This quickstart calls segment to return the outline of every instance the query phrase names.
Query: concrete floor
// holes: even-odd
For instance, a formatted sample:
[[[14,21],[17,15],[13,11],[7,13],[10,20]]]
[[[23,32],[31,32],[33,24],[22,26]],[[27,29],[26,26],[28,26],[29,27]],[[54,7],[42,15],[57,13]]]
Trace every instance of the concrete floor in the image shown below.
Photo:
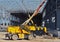
[[[5,36],[3,35],[7,33],[5,32],[0,32],[0,42],[60,42],[60,39],[45,39],[43,38],[42,40],[40,36],[37,36],[37,38],[35,38],[32,40],[4,40]]]

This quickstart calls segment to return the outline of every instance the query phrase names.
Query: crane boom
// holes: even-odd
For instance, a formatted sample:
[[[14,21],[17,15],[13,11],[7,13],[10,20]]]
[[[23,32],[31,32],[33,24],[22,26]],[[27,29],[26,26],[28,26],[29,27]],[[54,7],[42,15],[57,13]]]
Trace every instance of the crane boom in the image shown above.
[[[32,16],[21,25],[27,25],[32,18],[37,15],[41,7],[42,7],[46,0],[44,0],[38,7],[34,12]]]

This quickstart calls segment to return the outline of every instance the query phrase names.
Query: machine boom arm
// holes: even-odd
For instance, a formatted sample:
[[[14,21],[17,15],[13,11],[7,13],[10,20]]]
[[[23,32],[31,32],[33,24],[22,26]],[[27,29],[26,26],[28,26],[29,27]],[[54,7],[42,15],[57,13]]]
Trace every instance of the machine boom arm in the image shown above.
[[[23,25],[27,25],[32,18],[38,14],[40,8],[42,7],[46,0],[44,0],[35,11],[31,17],[22,24]]]

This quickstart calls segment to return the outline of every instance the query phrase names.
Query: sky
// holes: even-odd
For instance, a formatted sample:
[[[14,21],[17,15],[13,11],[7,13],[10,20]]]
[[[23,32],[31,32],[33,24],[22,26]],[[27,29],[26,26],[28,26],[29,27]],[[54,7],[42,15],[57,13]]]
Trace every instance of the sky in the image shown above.
[[[38,7],[43,0],[0,0],[0,9],[4,9],[11,12],[12,11],[16,11],[25,10],[23,11],[32,10],[33,11],[34,10]],[[44,6],[40,9],[42,10]]]

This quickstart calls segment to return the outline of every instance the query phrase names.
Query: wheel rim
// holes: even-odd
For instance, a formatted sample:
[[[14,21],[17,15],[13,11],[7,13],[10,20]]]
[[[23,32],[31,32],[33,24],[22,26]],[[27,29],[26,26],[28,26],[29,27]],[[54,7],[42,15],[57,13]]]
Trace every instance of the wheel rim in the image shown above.
[[[17,35],[13,35],[12,38],[13,40],[17,40],[18,38],[18,36]]]
[[[27,39],[32,40],[34,38],[33,35],[29,35],[29,38]]]

